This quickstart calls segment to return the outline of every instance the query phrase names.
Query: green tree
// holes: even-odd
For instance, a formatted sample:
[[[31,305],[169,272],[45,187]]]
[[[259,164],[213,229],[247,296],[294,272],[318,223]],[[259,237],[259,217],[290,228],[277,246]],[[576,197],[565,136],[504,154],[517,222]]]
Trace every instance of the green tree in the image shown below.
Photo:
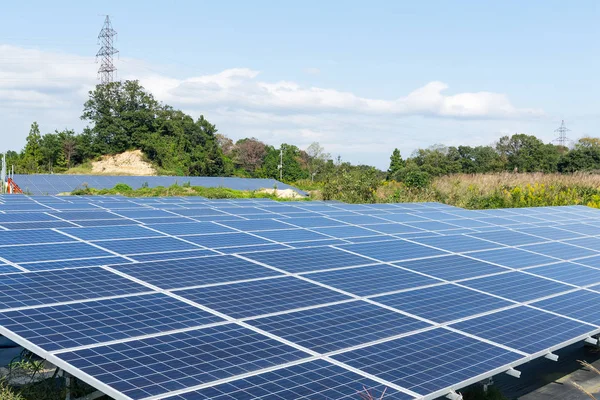
[[[90,129],[93,136],[94,153],[99,154],[113,154],[140,147],[145,137],[156,130],[156,117],[161,107],[154,97],[141,86],[138,81],[121,81],[96,86],[95,90],[89,92],[89,98],[85,103],[81,118],[93,124]]]
[[[425,149],[419,149],[414,153],[411,161],[421,170],[432,176],[437,176],[461,172],[461,166],[460,157],[458,151],[455,147],[447,147],[443,145],[435,145]]]
[[[549,144],[545,144],[535,136],[523,134],[515,134],[510,137],[506,136],[500,138],[496,145],[496,149],[505,165],[508,170],[513,170],[517,172],[553,172],[557,171],[557,167],[560,156],[560,153],[556,146]]]
[[[263,165],[258,172],[258,176],[268,178],[280,179],[279,178],[280,151],[283,150],[283,176],[282,180],[286,182],[293,182],[302,179],[306,179],[309,177],[308,170],[302,166],[303,154],[297,146],[283,143],[280,147],[280,149],[276,149],[272,146],[266,146],[266,155],[264,159]]]
[[[41,145],[41,136],[39,126],[37,122],[33,122],[26,140],[26,144],[21,159],[21,163],[24,173],[38,173],[41,165],[43,161],[43,157]]]
[[[42,169],[47,172],[53,173],[63,171],[66,164],[62,147],[62,144],[58,132],[53,134],[46,134],[41,137],[40,143],[42,158]]]
[[[457,149],[459,156],[462,172],[472,174],[477,173],[500,172],[504,167],[499,155],[492,146],[479,146],[475,147],[467,146],[459,146]]]
[[[399,174],[403,169],[405,164],[401,156],[400,150],[397,148],[395,148],[390,158],[390,165],[387,171],[387,180],[391,180],[394,179],[398,180]]]
[[[573,149],[567,153],[562,155],[558,164],[558,171],[563,172],[570,173],[578,171],[585,171],[600,170],[600,138],[584,137],[578,141]]]
[[[324,148],[317,142],[312,142],[307,148],[305,152],[307,157],[306,163],[309,175],[312,181],[314,181],[315,176],[319,173],[324,171],[325,165],[327,161],[331,156],[329,153],[326,153]]]

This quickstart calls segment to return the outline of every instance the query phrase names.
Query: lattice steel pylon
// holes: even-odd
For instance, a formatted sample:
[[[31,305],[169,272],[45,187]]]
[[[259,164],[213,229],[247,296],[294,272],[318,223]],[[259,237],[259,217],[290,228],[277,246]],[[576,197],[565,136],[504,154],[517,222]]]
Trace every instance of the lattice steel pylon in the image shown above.
[[[568,144],[570,140],[567,138],[566,133],[571,130],[567,128],[563,119],[560,126],[560,127],[553,132],[558,132],[559,136],[553,141],[555,142],[559,145],[564,147],[568,147]]]
[[[96,55],[96,62],[100,61],[101,64],[98,71],[98,79],[100,79],[101,84],[109,83],[114,81],[115,75],[117,69],[114,65],[113,60],[113,56],[118,53],[118,50],[114,48],[113,44],[117,33],[113,28],[108,14],[105,18],[104,24],[98,36],[98,42],[101,46]]]

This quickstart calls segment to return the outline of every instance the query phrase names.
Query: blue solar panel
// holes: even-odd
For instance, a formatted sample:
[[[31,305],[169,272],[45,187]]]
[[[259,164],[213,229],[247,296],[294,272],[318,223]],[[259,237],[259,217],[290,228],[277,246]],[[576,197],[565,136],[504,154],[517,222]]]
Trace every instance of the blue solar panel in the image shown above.
[[[522,249],[565,260],[570,260],[593,255],[599,255],[599,253],[595,251],[558,242],[551,242],[540,244],[530,245],[519,247]]]
[[[273,241],[285,243],[289,243],[305,241],[320,240],[331,239],[331,237],[307,230],[303,229],[291,229],[287,230],[283,230],[263,231],[255,232],[256,235]]]
[[[31,244],[53,243],[64,242],[73,242],[74,239],[60,233],[51,230],[43,229],[38,230],[16,231],[0,231],[0,246],[14,245]]]
[[[20,263],[19,265],[30,271],[37,271],[59,269],[83,267],[96,266],[105,266],[109,265],[131,263],[131,261],[121,257],[114,256],[110,257],[103,257],[82,259],[55,261],[46,261],[30,263]]]
[[[12,213],[0,214],[0,224],[8,223],[21,222],[34,222],[53,221],[57,221],[57,218],[45,213],[39,212],[24,213],[10,212]]]
[[[23,222],[3,223],[2,226],[7,229],[12,230],[23,230],[42,229],[59,228],[74,227],[78,225],[66,221],[54,220],[55,221],[31,222]]]
[[[74,222],[79,226],[84,227],[92,227],[113,226],[118,227],[122,226],[133,225],[138,225],[139,223],[133,220],[125,219],[109,219],[105,220],[82,220]],[[74,226],[73,224],[69,226]]]
[[[365,296],[430,285],[440,283],[440,281],[394,267],[387,265],[374,265],[363,267],[353,268],[322,272],[312,273],[305,276],[310,279],[359,296]]]
[[[448,256],[436,257],[417,260],[400,262],[395,264],[414,271],[429,275],[442,279],[452,281],[498,273],[507,271],[506,269],[480,261],[457,255],[452,255]]]
[[[552,240],[556,240],[569,239],[579,236],[583,236],[583,235],[551,227],[535,227],[531,228],[529,227],[527,228],[517,229],[521,232],[533,235]]]
[[[336,227],[312,228],[311,230],[331,236],[343,239],[354,237],[369,236],[375,236],[380,234],[379,232],[371,230],[356,226],[340,226]]]
[[[320,246],[332,246],[344,244],[349,243],[349,240],[330,239],[325,240],[313,240],[309,241],[289,242],[289,245],[295,248],[317,247]]]
[[[226,221],[222,222],[222,224],[237,230],[246,231],[250,232],[253,231],[267,230],[288,229],[294,228],[294,226],[292,225],[275,220],[266,219],[264,220],[248,220],[230,221]]]
[[[290,272],[295,273],[335,268],[364,265],[374,263],[371,260],[333,248],[325,247],[317,248],[295,249],[269,252],[261,252],[245,254],[244,257]]]
[[[503,345],[532,354],[555,346],[579,336],[595,333],[597,327],[580,323],[572,320],[527,307],[522,306],[516,308],[487,315],[450,325],[454,328]]]
[[[453,252],[467,252],[481,250],[487,250],[495,248],[503,247],[503,245],[490,242],[467,236],[459,235],[450,235],[446,236],[437,236],[435,237],[412,239],[419,243],[440,249]]]
[[[170,237],[156,237],[156,238],[121,240],[111,240],[98,242],[97,245],[114,252],[125,255],[142,254],[176,251],[181,251],[198,249],[198,247],[192,244]]]
[[[446,252],[421,245],[401,240],[392,241],[377,243],[368,243],[343,245],[338,247],[360,255],[387,262],[406,260],[448,254]]]
[[[169,260],[189,258],[209,256],[219,255],[215,252],[210,250],[200,249],[195,250],[183,251],[177,251],[157,253],[144,254],[134,255],[127,257],[139,262],[152,261]]]
[[[514,303],[454,285],[447,284],[443,285],[425,288],[371,298],[376,302],[440,323],[451,321],[509,306]]]
[[[103,300],[12,311],[0,313],[0,325],[48,351],[80,346],[185,328],[193,327],[223,321],[221,318],[163,294],[149,294]]]
[[[362,395],[375,399],[385,398],[387,400],[409,400],[413,397],[386,387],[381,384],[350,371],[322,360],[317,360],[269,372],[204,389],[167,398],[169,400],[227,400],[250,399],[264,399],[273,396],[280,399],[321,399],[352,400],[359,399]]]
[[[510,230],[504,230],[500,231],[495,231],[476,233],[470,235],[475,237],[506,245],[511,246],[515,246],[528,244],[539,243],[545,241],[545,239],[531,235],[523,233]]]
[[[469,254],[469,257],[475,258],[511,268],[521,268],[558,262],[558,259],[548,257],[514,248],[504,248],[501,249],[477,252]]]
[[[132,281],[105,270],[93,267],[89,268],[25,273],[0,275],[0,309],[6,309],[27,306],[47,304],[77,300],[90,299],[127,294],[133,294],[151,290]]]
[[[584,290],[579,290],[531,303],[531,306],[573,318],[596,325],[600,325],[600,307],[598,307],[600,300],[600,293]]]
[[[521,355],[462,335],[439,328],[336,355],[332,358],[423,395],[456,385],[470,378],[492,371],[497,368],[520,359]]]
[[[291,277],[269,279],[185,290],[174,292],[179,295],[235,318],[243,318],[333,302],[350,299],[350,297],[308,282]]]
[[[177,390],[305,358],[308,354],[245,328],[232,324],[145,339],[65,353],[57,355],[63,360],[135,400],[151,396],[156,396]]]
[[[124,217],[136,219],[141,218],[149,218],[170,217],[178,217],[172,213],[163,210],[157,209],[143,209],[141,210],[120,210],[115,213]]]
[[[122,226],[116,227],[112,226],[96,227],[70,228],[61,229],[63,232],[81,239],[89,241],[111,239],[126,239],[147,237],[164,236],[164,235],[137,225],[130,226]]]
[[[9,265],[4,264],[0,264],[0,274],[16,272],[20,272],[22,271],[17,268]]]
[[[109,256],[114,255],[110,253],[85,243],[81,242],[74,242],[70,243],[49,244],[10,246],[2,249],[2,257],[12,262],[18,263],[23,262],[63,260],[81,258],[85,258]]]
[[[583,237],[585,238],[580,238],[565,240],[564,243],[575,246],[583,247],[591,250],[600,251],[600,238],[594,237]]]
[[[426,231],[406,225],[398,223],[386,223],[384,224],[368,225],[367,228],[379,232],[387,234],[401,234],[418,233],[422,233],[426,232]]]
[[[312,217],[291,218],[285,219],[286,223],[292,224],[299,227],[310,228],[326,227],[337,226],[344,226],[347,224],[324,217],[316,216]]]
[[[152,262],[115,266],[114,268],[131,276],[165,289],[181,288],[199,285],[204,285],[280,275],[278,272],[233,256],[214,256],[212,257],[205,257]]]
[[[527,269],[526,272],[549,278],[575,285],[582,286],[597,284],[600,284],[600,270],[568,262],[559,262],[561,263]]]
[[[422,222],[406,222],[407,225],[421,229],[429,231],[445,231],[458,229],[462,227],[449,223],[438,221],[424,221]]]
[[[278,250],[282,250],[290,248],[289,246],[280,244],[274,244],[270,242],[265,244],[246,246],[240,246],[221,248],[216,249],[215,251],[225,254],[241,254],[258,252],[267,251]]]
[[[343,349],[412,331],[430,327],[431,325],[416,319],[361,301],[345,303],[266,317],[248,321],[248,323],[254,326],[317,352],[324,353]]]
[[[510,272],[508,273],[470,280],[462,282],[463,285],[497,295],[515,301],[527,301],[566,291],[573,289],[573,287],[549,280],[518,272]]]
[[[233,247],[236,246],[247,246],[274,243],[268,240],[245,233],[224,233],[222,234],[216,234],[192,236],[186,236],[186,240],[200,245],[209,248]]]

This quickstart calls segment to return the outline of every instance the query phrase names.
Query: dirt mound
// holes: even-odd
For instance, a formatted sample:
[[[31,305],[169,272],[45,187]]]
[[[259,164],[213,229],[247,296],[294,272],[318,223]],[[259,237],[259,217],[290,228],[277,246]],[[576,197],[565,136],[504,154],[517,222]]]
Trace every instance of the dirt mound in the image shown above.
[[[273,194],[280,198],[300,198],[304,197],[295,191],[291,189],[285,189],[281,190],[277,189],[263,189],[259,192]]]
[[[92,162],[92,173],[96,174],[117,175],[129,175],[142,176],[156,175],[156,171],[151,164],[143,160],[143,153],[139,150],[134,150],[111,156],[103,156],[101,160]]]

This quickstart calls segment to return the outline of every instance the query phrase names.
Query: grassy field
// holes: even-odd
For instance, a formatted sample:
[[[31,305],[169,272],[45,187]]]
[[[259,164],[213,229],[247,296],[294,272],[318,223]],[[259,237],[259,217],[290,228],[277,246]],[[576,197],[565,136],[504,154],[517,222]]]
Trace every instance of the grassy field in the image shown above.
[[[419,188],[410,188],[401,183],[393,182],[386,182],[378,188],[375,196],[377,202],[396,202],[435,201],[470,209],[481,209],[546,206],[583,205],[600,208],[600,175],[594,174],[571,174],[573,175],[536,173],[526,174],[500,173],[498,174],[483,174],[473,175],[461,174],[438,177],[425,187]]]

